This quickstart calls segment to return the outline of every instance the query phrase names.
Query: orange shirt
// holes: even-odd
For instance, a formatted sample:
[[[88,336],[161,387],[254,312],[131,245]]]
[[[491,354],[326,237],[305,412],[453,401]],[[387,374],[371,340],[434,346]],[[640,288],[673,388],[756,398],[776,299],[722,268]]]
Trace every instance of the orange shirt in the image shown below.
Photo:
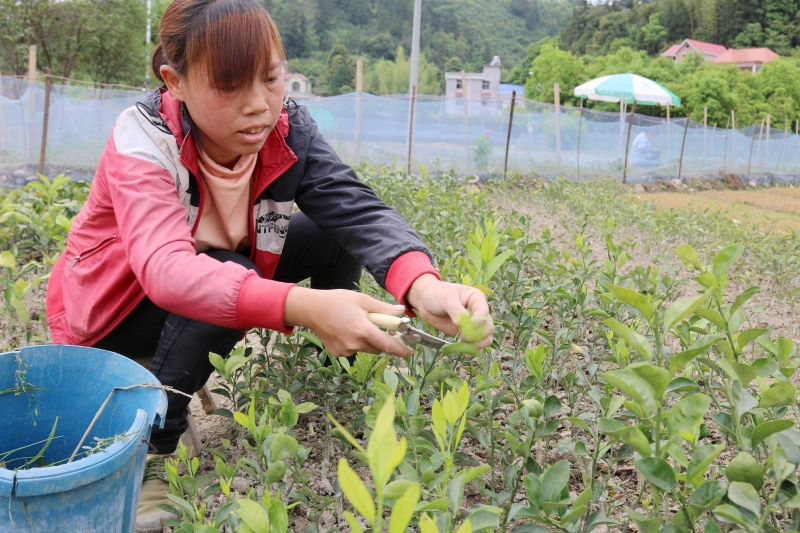
[[[199,178],[206,194],[200,219],[195,234],[195,247],[198,253],[214,249],[223,249],[233,251],[239,251],[249,246],[248,230],[249,218],[249,202],[251,194],[252,175],[258,158],[258,154],[242,155],[232,170],[215,163],[203,150],[198,149]]]

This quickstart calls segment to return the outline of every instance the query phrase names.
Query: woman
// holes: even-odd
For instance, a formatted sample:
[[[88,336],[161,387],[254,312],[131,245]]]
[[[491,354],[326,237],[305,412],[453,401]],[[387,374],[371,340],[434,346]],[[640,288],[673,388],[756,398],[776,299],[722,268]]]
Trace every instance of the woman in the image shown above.
[[[227,355],[249,327],[270,328],[287,334],[297,325],[313,330],[333,356],[347,356],[359,351],[409,356],[413,351],[382,332],[366,318],[370,311],[398,316],[414,307],[425,321],[449,335],[457,335],[457,319],[464,311],[487,321],[485,347],[493,330],[485,296],[474,288],[444,282],[432,266],[428,249],[397,213],[388,207],[343,164],[321,135],[306,108],[284,100],[284,53],[278,32],[266,10],[255,0],[173,0],[164,14],[151,66],[165,86],[120,115],[103,153],[86,204],[72,226],[65,250],[53,270],[47,292],[47,317],[56,343],[85,345],[111,350],[132,358],[153,357],[150,369],[162,383],[190,394],[202,387],[212,370],[207,353]],[[151,441],[161,456],[149,459],[136,531],[160,531],[158,503],[165,503],[169,487],[163,479],[163,455],[174,452],[187,423],[188,398],[170,393],[165,427],[153,429]],[[363,265],[401,304],[392,306],[355,291]],[[311,289],[294,284],[309,277]],[[291,215],[294,202],[302,211]]]

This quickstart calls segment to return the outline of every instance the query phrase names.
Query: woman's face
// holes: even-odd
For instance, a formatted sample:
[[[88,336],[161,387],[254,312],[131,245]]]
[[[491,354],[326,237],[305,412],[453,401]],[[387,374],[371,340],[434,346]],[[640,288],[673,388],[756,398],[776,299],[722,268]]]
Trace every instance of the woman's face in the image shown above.
[[[284,95],[285,85],[282,62],[275,53],[269,71],[258,77],[250,86],[225,90],[214,88],[208,76],[203,69],[191,69],[186,76],[179,76],[170,66],[161,66],[161,74],[170,92],[179,100],[185,103],[196,128],[196,134],[205,153],[214,161],[224,166],[233,167],[241,155],[257,153],[261,149],[280,116]]]

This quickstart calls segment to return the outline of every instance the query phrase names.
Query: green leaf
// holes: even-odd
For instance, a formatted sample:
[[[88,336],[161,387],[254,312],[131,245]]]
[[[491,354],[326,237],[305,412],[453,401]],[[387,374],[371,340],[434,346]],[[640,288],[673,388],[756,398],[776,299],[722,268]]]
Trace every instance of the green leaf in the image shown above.
[[[500,267],[514,254],[514,250],[506,250],[499,255],[493,258],[488,264],[486,268],[485,279],[486,283],[487,282],[492,279],[495,274]]]
[[[466,471],[464,478],[465,484],[490,471],[491,467],[488,465],[481,465],[470,469]]]
[[[695,279],[698,283],[704,287],[709,288],[719,287],[720,283],[716,276],[711,271],[707,271],[702,274],[695,277]]]
[[[269,533],[269,520],[267,512],[262,505],[251,500],[242,498],[236,501],[235,514],[249,527],[256,533]]]
[[[637,511],[630,509],[625,510],[633,522],[637,525],[640,532],[643,533],[659,533],[663,520],[661,517],[657,517],[649,519]]]
[[[468,517],[462,524],[455,533],[473,533],[473,528],[470,520]]]
[[[338,479],[340,487],[351,503],[371,524],[374,520],[376,512],[374,500],[364,484],[355,472],[344,458],[340,458],[338,465]]]
[[[754,295],[760,291],[760,287],[754,286],[749,288],[744,291],[738,296],[736,298],[730,307],[728,311],[731,314],[738,310],[742,305]]]
[[[271,458],[273,461],[285,459],[294,459],[296,456],[299,449],[299,444],[295,438],[286,434],[275,434],[270,443]]]
[[[736,504],[748,510],[757,516],[760,516],[762,507],[760,497],[754,487],[750,483],[736,482],[732,482],[728,490],[728,498]]]
[[[726,494],[727,488],[724,482],[717,480],[710,480],[703,483],[692,492],[689,503],[701,510],[706,511],[717,505]]]
[[[646,437],[638,427],[627,425],[615,419],[602,418],[598,420],[598,428],[601,433],[607,434],[616,439],[621,440],[630,446],[637,452],[644,457],[652,456],[652,452],[650,444]]]
[[[719,252],[714,261],[713,270],[714,275],[719,279],[729,269],[740,256],[744,248],[741,244],[732,244]]]
[[[638,292],[624,287],[608,284],[607,288],[617,300],[626,305],[633,307],[639,311],[648,322],[652,321],[653,313],[653,309],[651,304],[645,296]]]
[[[670,442],[681,442],[683,438],[681,433],[686,432],[692,433],[702,422],[703,418],[711,403],[710,397],[703,394],[693,394],[683,398],[672,407],[667,417],[667,424]]]
[[[480,531],[489,528],[496,528],[500,523],[500,518],[496,512],[489,506],[482,506],[473,511],[468,518],[471,527],[470,531]]]
[[[697,270],[702,270],[702,264],[698,254],[691,246],[686,244],[676,247],[675,252],[683,262],[687,268],[693,268]]]
[[[774,383],[762,396],[758,407],[767,408],[771,408],[791,405],[795,400],[796,392],[794,388],[790,383],[784,381],[780,381]]]
[[[16,261],[15,256],[12,252],[8,251],[0,252],[0,266],[5,267],[11,269],[15,269]]]
[[[446,489],[448,499],[452,513],[457,514],[461,508],[461,504],[464,496],[464,486],[465,484],[463,475],[458,475],[449,482]]]
[[[391,500],[397,500],[402,496],[411,485],[416,485],[413,481],[406,479],[398,479],[385,486],[383,493],[384,497]]]
[[[705,335],[697,340],[687,349],[668,359],[668,363],[670,374],[673,375],[679,372],[695,358],[700,355],[707,353],[716,342],[724,339],[723,335],[715,334],[710,335]]]
[[[281,460],[269,463],[266,473],[267,483],[275,483],[280,481],[283,479],[287,469],[285,463]]]
[[[762,466],[749,454],[745,452],[741,452],[730,462],[725,471],[726,478],[731,482],[742,482],[751,484],[758,491],[763,487],[764,479],[764,474]]]
[[[724,332],[726,328],[725,319],[722,314],[717,311],[710,309],[695,309],[695,315],[699,316],[707,320],[716,326],[720,330]]]
[[[298,414],[305,414],[310,412],[320,407],[312,402],[304,402],[296,406],[296,410]]]
[[[700,295],[695,297],[678,300],[671,304],[665,312],[663,321],[665,334],[680,322],[688,316],[708,299],[713,293],[715,289],[710,289]]]
[[[614,319],[608,319],[601,322],[616,334],[622,338],[641,355],[649,361],[653,360],[653,348],[649,341],[642,335],[636,332]]]
[[[577,426],[583,429],[592,435],[593,433],[588,424],[583,420],[579,418],[575,417],[565,417],[564,420],[568,421]]]
[[[389,533],[404,533],[410,522],[414,512],[414,509],[420,497],[420,489],[416,484],[412,484],[407,488],[405,493],[394,504],[389,524]]]
[[[652,386],[639,376],[627,368],[599,374],[600,377],[604,379],[611,385],[630,397],[641,407],[646,416],[651,416],[656,407],[656,401]]]
[[[751,328],[741,332],[736,339],[739,351],[740,351],[748,344],[752,342],[763,335],[769,331],[767,328]]]
[[[776,433],[786,430],[794,425],[793,421],[788,419],[767,421],[757,425],[753,430],[751,438],[752,447],[754,448],[770,436]]]
[[[724,522],[733,523],[741,526],[748,530],[752,531],[752,526],[755,526],[735,507],[728,504],[722,504],[713,509],[713,513],[716,517]]]
[[[550,467],[541,477],[541,499],[542,503],[553,502],[559,502],[561,499],[561,493],[566,486],[569,480],[570,464],[567,460],[561,460]]]
[[[289,429],[295,426],[299,418],[298,411],[294,403],[290,397],[284,404],[279,413],[278,420]]]
[[[748,385],[758,376],[758,369],[754,367],[723,358],[720,358],[717,363],[733,380],[737,380],[744,386]]]
[[[628,365],[626,368],[642,378],[652,387],[656,401],[660,401],[666,391],[670,381],[670,375],[668,371],[662,368],[643,362]]]
[[[227,377],[224,372],[225,372],[225,360],[219,355],[210,351],[209,355],[209,359],[212,364],[215,368],[223,377]]]
[[[703,477],[714,460],[724,449],[724,445],[706,445],[697,448],[686,470],[687,476],[687,480],[695,486],[703,484]]]
[[[649,481],[655,486],[665,491],[671,492],[674,491],[677,483],[675,474],[670,465],[663,459],[656,457],[648,457],[636,461],[635,464],[638,471]]]

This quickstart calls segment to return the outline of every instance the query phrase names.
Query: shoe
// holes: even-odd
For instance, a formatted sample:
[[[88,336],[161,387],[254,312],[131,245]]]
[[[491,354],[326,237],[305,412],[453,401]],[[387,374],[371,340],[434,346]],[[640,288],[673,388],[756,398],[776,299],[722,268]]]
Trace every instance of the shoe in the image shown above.
[[[165,461],[168,455],[156,455],[146,460],[143,480],[138,507],[134,533],[159,533],[163,531],[162,521],[177,518],[174,514],[160,509],[156,505],[172,503],[166,496],[172,492],[166,476]]]

